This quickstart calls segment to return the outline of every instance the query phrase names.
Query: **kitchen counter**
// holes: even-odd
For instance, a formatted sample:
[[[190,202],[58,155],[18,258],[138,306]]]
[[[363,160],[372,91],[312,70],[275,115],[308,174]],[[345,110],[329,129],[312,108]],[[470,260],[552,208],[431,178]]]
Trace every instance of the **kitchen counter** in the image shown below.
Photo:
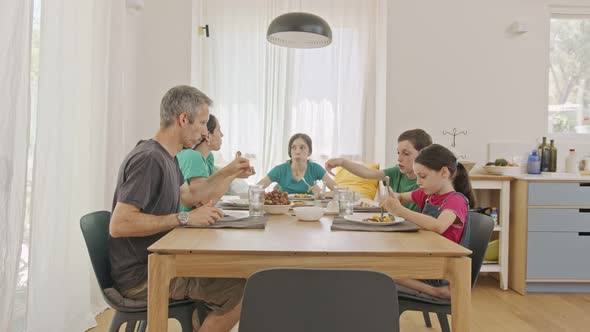
[[[584,175],[564,173],[554,173],[546,175],[544,174],[538,175],[524,174],[513,177],[516,179],[530,181],[545,181],[552,182],[550,181],[569,182],[569,181],[576,182],[581,182],[590,181],[590,175]]]
[[[515,178],[513,176],[497,175],[485,174],[481,174],[477,173],[479,174],[469,174],[469,177],[471,181],[504,181],[508,180],[509,181]]]
[[[514,179],[529,181],[540,182],[550,182],[554,181],[559,182],[590,182],[590,175],[584,175],[564,173],[556,173],[536,175],[526,174],[521,174],[512,176],[502,175],[492,175],[485,173],[469,173],[470,180],[493,181],[513,180]]]

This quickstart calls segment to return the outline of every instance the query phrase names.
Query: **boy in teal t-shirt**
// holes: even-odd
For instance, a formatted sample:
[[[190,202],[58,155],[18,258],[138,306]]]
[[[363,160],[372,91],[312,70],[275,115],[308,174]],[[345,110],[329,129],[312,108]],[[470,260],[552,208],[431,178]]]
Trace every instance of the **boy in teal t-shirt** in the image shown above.
[[[214,163],[213,151],[219,151],[221,147],[223,134],[221,131],[219,122],[215,116],[210,114],[207,124],[208,135],[193,149],[185,149],[177,153],[176,157],[181,171],[185,180],[190,188],[191,192],[195,192],[199,195],[194,204],[205,203],[211,201],[216,202],[227,190],[229,186],[228,179],[242,178],[246,178],[254,173],[246,159],[238,157],[228,165],[217,172]],[[179,212],[188,212],[192,210],[194,206],[189,207],[180,205]],[[247,165],[236,170],[236,166],[241,164]]]
[[[190,185],[190,179],[202,177],[205,178],[210,176],[215,172],[214,157],[211,152],[207,158],[198,151],[190,149],[184,149],[177,154],[178,163],[184,178],[188,185]],[[180,212],[190,212],[194,207],[189,208],[181,205],[179,209]]]

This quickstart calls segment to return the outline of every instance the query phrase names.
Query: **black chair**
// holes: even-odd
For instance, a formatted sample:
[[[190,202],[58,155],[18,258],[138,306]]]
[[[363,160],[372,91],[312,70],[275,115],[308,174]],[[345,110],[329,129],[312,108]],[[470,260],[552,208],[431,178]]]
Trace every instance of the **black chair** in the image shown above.
[[[111,213],[107,211],[99,211],[83,216],[80,221],[80,225],[86,244],[94,271],[100,287],[103,297],[107,304],[115,310],[115,313],[109,327],[109,332],[117,332],[123,323],[127,323],[125,331],[130,332],[134,331],[139,321],[139,331],[144,332],[146,327],[147,313],[147,303],[144,301],[139,301],[123,298],[113,286],[113,282],[111,276],[111,269],[108,252],[108,239],[109,225]],[[169,317],[177,319],[181,324],[183,332],[192,332],[192,314],[195,309],[199,310],[199,316],[202,322],[205,316],[206,312],[204,304],[197,301],[187,300],[171,302],[169,306]]]
[[[469,221],[462,238],[461,243],[472,251],[471,257],[471,284],[472,288],[475,286],[481,267],[486,249],[492,233],[494,225],[493,219],[489,216],[475,212],[469,212]],[[419,311],[423,312],[423,316],[427,327],[432,327],[429,312],[436,313],[443,332],[450,332],[447,314],[451,314],[451,305],[450,301],[426,296],[417,296],[399,292],[399,312],[400,316],[404,311]]]
[[[396,287],[393,279],[382,273],[370,271],[354,270],[288,269],[271,269],[255,273],[247,280],[243,301],[239,328],[239,332],[298,332],[302,331],[311,332],[329,331],[348,332],[368,331],[377,332],[392,332],[399,331],[399,319]]]

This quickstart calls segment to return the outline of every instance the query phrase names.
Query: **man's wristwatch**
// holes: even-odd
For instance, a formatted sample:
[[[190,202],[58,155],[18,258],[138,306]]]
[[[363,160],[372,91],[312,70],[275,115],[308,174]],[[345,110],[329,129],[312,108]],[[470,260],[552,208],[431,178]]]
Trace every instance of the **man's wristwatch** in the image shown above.
[[[188,224],[189,218],[189,213],[187,212],[181,212],[179,213],[178,213],[177,217],[178,221],[179,219],[180,225],[184,226]]]

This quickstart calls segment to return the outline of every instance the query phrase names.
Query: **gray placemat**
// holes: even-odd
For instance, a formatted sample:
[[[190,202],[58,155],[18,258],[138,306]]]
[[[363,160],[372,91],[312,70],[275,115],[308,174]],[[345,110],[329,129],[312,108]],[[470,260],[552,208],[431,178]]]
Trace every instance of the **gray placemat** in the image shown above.
[[[184,226],[187,228],[223,228],[246,229],[264,229],[266,224],[268,220],[268,216],[265,216],[259,217],[250,217],[243,219],[235,221],[231,221],[219,220],[215,223],[211,225],[205,226]]]
[[[414,232],[420,229],[417,225],[409,221],[404,221],[390,225],[372,225],[356,223],[345,219],[341,217],[334,217],[331,228],[331,230],[341,230],[364,231],[370,231],[393,232]]]

